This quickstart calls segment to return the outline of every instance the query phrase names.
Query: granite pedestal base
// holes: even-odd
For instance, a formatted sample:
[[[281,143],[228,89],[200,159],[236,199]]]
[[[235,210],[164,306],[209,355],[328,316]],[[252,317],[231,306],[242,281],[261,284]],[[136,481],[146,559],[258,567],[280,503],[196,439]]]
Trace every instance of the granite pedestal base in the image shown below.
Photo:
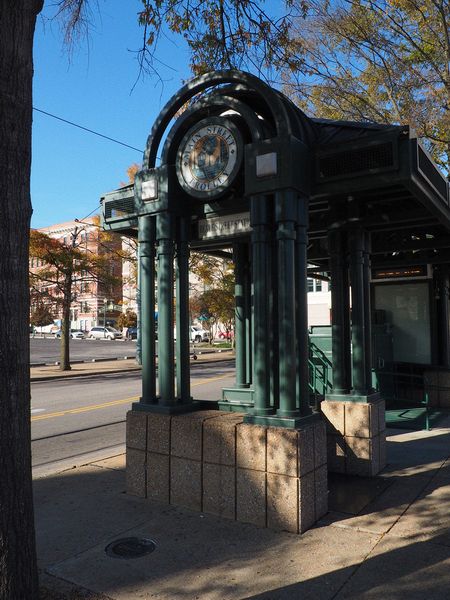
[[[294,429],[248,424],[243,422],[244,414],[212,410],[206,410],[180,415],[170,415],[131,411],[127,415],[127,492],[142,497],[265,527],[302,534],[327,512],[327,498],[326,429],[323,420],[310,423],[299,429]]]
[[[386,437],[385,414],[385,402],[376,395],[374,401],[362,402],[352,402],[348,397],[343,395],[341,400],[333,399],[326,399],[321,404],[321,410],[327,424],[327,454],[328,470],[332,472],[364,476],[376,476],[386,465]]]
[[[428,394],[429,406],[437,408],[450,408],[450,368],[442,367],[424,372],[424,378],[425,390]],[[424,398],[423,391],[417,399],[417,400],[423,402]]]

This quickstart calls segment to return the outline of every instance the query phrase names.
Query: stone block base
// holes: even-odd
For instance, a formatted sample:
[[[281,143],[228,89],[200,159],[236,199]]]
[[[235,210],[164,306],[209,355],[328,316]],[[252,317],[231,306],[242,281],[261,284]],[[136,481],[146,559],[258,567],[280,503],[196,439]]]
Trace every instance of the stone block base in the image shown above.
[[[131,410],[127,415],[127,492],[142,497],[265,527],[302,534],[328,511],[326,429],[324,421],[318,420],[298,429],[248,424],[243,422],[244,415],[231,412],[208,410],[173,416]]]
[[[442,368],[432,370],[424,372],[424,389],[428,394],[429,406],[437,408],[450,408],[450,369]],[[420,400],[424,400],[423,393]]]
[[[321,404],[321,410],[327,424],[327,452],[328,468],[330,472],[367,476],[374,476],[380,472],[386,464],[385,401],[377,399],[376,401],[364,403],[341,400],[324,400]]]

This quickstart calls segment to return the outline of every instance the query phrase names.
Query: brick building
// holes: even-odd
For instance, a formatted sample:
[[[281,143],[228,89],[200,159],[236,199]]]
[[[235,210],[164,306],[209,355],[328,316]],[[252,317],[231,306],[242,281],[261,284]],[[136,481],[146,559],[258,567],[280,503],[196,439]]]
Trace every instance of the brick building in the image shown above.
[[[105,286],[92,275],[86,272],[76,273],[72,289],[73,295],[71,306],[71,328],[89,331],[93,326],[106,324],[114,324],[121,310],[123,300],[122,281],[122,267],[121,248],[122,244],[120,236],[105,234],[98,224],[98,218],[94,216],[81,221],[70,221],[38,229],[38,231],[58,240],[63,244],[74,247],[84,253],[89,253],[93,255],[100,255],[108,254],[110,259],[109,264],[110,274],[117,278],[117,284]],[[36,272],[45,265],[40,260],[30,255],[30,272]],[[61,310],[53,304],[52,308],[56,324],[60,324]],[[39,285],[41,289],[49,285],[40,281]],[[32,295],[32,311],[34,299]]]

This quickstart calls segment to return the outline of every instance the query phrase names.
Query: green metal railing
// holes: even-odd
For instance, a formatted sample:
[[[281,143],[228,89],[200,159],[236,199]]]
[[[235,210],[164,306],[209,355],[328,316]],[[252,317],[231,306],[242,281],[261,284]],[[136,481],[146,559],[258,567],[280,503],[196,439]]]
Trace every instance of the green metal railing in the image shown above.
[[[430,385],[425,376],[406,372],[392,371],[383,371],[384,377],[392,377],[393,386],[392,395],[382,394],[386,402],[386,425],[390,427],[430,430],[431,417],[434,417],[434,412],[430,406],[430,399],[429,394],[436,386]]]
[[[423,373],[412,372],[403,365],[393,370],[374,370],[374,386],[386,400],[386,422],[388,427],[430,430],[442,417],[445,412],[434,406],[434,396],[442,392],[450,393],[450,388],[445,388],[431,383]],[[308,362],[310,403],[317,408],[319,404],[332,389],[332,363],[329,356],[310,339],[309,344],[309,355]]]
[[[315,404],[324,398],[325,394],[331,390],[332,386],[332,363],[326,355],[317,345],[310,341],[309,344],[309,357],[308,361],[309,377],[309,391]]]

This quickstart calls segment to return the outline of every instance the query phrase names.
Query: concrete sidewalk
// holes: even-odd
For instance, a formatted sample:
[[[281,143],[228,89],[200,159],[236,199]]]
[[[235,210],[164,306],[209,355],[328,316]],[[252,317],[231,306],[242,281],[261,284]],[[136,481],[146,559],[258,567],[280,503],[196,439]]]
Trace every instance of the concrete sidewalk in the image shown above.
[[[124,371],[136,371],[141,370],[141,366],[137,364],[134,358],[127,359],[101,359],[82,363],[78,362],[71,364],[71,371],[60,371],[58,364],[49,364],[30,367],[30,375],[31,381],[43,381],[58,378],[89,376],[96,374],[113,373]],[[229,350],[208,350],[202,349],[198,351],[197,358],[191,360],[191,364],[200,364],[205,362],[209,362],[234,359],[234,352]]]
[[[169,600],[305,599],[330,600],[356,599],[443,600],[450,597],[450,421],[449,416],[438,430],[414,432],[388,430],[388,466],[380,477],[372,479],[329,477],[330,512],[311,530],[301,536],[264,529],[151,502],[125,494],[124,454],[37,479],[34,484],[38,555],[43,585],[53,590],[70,591],[69,598],[110,598],[116,600],[140,600],[150,598]],[[112,558],[105,553],[105,546],[116,540],[134,536],[153,539],[156,544],[155,552],[140,558]]]

